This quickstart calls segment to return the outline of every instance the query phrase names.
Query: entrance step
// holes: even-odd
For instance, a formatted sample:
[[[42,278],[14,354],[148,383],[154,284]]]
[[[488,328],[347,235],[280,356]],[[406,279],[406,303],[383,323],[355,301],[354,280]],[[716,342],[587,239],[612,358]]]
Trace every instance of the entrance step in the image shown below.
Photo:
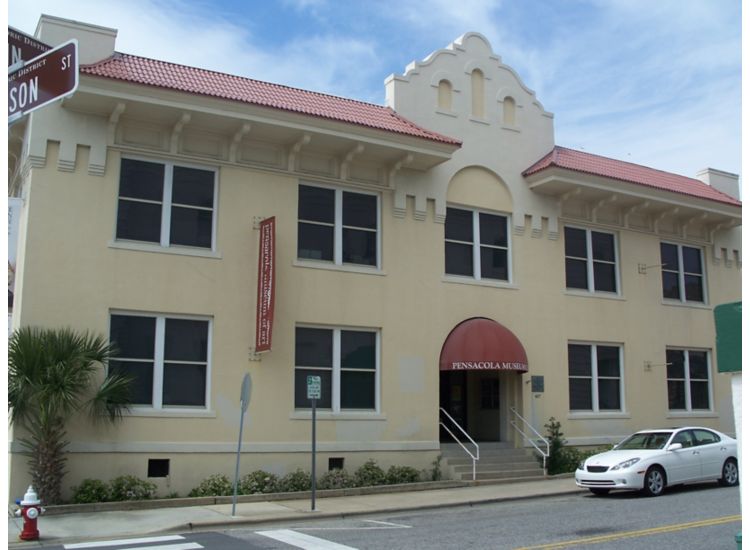
[[[479,460],[476,465],[476,480],[490,480],[495,479],[502,480],[544,477],[545,473],[535,455],[530,450],[513,448],[507,443],[490,442],[492,443],[479,443]],[[452,479],[463,480],[471,480],[473,468],[472,460],[458,444],[441,444],[441,451],[444,462],[447,466]]]

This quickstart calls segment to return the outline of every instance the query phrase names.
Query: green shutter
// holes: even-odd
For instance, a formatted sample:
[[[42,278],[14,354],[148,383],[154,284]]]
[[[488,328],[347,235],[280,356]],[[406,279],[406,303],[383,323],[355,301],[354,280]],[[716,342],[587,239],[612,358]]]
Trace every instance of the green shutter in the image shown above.
[[[718,368],[718,372],[742,372],[742,341],[741,302],[736,302],[716,306],[714,312],[716,331],[716,341]]]

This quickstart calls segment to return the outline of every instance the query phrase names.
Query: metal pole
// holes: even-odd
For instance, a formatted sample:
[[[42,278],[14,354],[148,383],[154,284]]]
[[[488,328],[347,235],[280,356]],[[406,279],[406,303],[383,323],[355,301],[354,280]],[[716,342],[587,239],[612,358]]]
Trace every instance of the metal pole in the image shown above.
[[[244,419],[244,410],[241,410],[240,425],[237,452],[235,473],[234,482],[233,495],[232,512],[232,516],[235,516],[235,512],[237,497],[238,478],[239,474],[240,458],[242,435]]]
[[[312,398],[312,456],[311,487],[312,491],[311,496],[311,510],[315,512],[316,488],[316,417],[316,399]]]

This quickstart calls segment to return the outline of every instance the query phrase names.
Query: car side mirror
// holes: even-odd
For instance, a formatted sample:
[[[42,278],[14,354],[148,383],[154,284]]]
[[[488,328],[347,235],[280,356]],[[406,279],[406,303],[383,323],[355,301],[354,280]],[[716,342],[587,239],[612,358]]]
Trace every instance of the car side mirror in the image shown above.
[[[672,443],[667,449],[667,451],[675,451],[683,448],[683,447],[682,443]]]

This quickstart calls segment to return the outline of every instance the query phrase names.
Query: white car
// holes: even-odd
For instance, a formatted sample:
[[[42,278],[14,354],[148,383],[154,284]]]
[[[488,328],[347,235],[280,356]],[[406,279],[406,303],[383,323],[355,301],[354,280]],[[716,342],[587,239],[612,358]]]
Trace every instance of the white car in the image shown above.
[[[575,473],[576,484],[580,487],[587,488],[596,495],[604,495],[615,489],[627,489],[642,490],[646,495],[655,496],[662,494],[666,487],[694,481],[718,480],[722,485],[731,486],[738,484],[739,478],[736,440],[722,433],[704,427],[685,427],[654,430],[646,430],[635,433],[618,444],[610,451],[592,456],[580,463]]]

